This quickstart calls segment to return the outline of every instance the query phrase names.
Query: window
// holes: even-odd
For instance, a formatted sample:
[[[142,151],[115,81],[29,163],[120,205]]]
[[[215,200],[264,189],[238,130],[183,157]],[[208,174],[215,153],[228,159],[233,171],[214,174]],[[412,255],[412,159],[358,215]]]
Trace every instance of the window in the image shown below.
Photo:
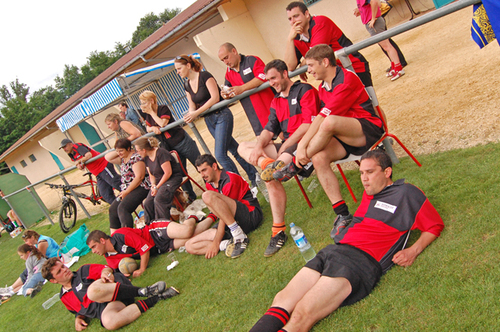
[[[23,160],[21,160],[20,163],[23,168],[27,167],[27,163]]]
[[[321,1],[319,0],[304,0],[304,4],[305,2],[306,6],[309,6],[315,3]]]
[[[29,156],[29,158],[31,162],[35,162],[37,160],[33,154]]]

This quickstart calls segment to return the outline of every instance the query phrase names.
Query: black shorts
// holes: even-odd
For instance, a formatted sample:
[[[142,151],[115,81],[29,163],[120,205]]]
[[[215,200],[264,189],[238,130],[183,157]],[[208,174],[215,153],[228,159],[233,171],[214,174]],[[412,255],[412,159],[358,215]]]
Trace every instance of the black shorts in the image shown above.
[[[380,279],[382,275],[382,269],[380,265],[372,256],[361,250],[349,245],[329,245],[317,253],[315,257],[304,266],[319,272],[323,276],[334,278],[339,277],[345,278],[350,282],[352,289],[351,293],[344,301],[341,306],[351,305],[369,295]]]
[[[235,201],[237,206],[236,211],[234,218],[245,234],[248,234],[259,227],[263,219],[263,215],[262,211],[260,207],[255,207],[253,211],[250,213],[248,207],[240,201]],[[226,224],[223,240],[232,238],[232,236],[229,229]],[[212,228],[218,228],[218,223],[217,222]]]
[[[290,147],[286,149],[283,153],[287,153],[293,156],[294,153],[297,149],[298,143],[291,145]],[[275,148],[277,153],[283,144],[284,143],[274,143]]]
[[[153,221],[149,226],[149,233],[155,244],[155,248],[150,249],[160,254],[172,251],[174,250],[174,240],[170,238],[167,233],[167,229],[170,222],[166,221]]]
[[[347,158],[350,154],[358,156],[362,155],[366,152],[381,138],[384,133],[383,127],[379,127],[374,124],[366,119],[362,118],[356,118],[360,123],[362,127],[363,134],[365,135],[366,142],[365,146],[359,147],[352,146],[345,143],[336,137],[335,137],[345,149],[347,153],[345,157],[341,159]]]
[[[102,313],[106,307],[110,302],[103,303],[99,303],[93,302],[92,305],[95,305],[95,311],[96,316],[90,318],[98,318],[100,321],[101,319]],[[129,279],[119,272],[114,272],[114,274],[115,282],[126,285],[130,285],[131,286],[132,284]],[[131,298],[127,299],[119,300],[122,302],[127,306],[135,302],[135,298]],[[101,326],[103,326],[101,321]]]

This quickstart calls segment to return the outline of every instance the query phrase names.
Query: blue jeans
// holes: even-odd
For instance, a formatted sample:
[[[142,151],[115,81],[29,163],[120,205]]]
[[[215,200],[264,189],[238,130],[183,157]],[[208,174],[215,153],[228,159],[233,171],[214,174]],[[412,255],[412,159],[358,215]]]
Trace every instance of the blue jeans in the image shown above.
[[[237,152],[238,144],[232,136],[233,126],[233,116],[230,110],[227,107],[222,109],[216,114],[215,112],[205,116],[205,122],[209,131],[215,140],[215,157],[225,170],[238,174],[239,173],[235,164],[229,157],[227,152],[229,151],[246,172],[252,184],[255,182],[256,172],[255,167],[244,160]]]
[[[193,166],[195,166],[196,159],[200,156],[199,150],[194,140],[185,132],[185,136],[183,140],[177,144],[173,149],[178,152],[181,162],[184,168],[187,172],[186,165],[186,158],[190,161]],[[188,193],[189,199],[194,201],[197,197],[194,191],[192,186],[191,181],[187,181],[181,188]]]
[[[31,279],[27,280],[23,287],[22,292],[24,296],[28,296],[26,294],[27,289],[32,288],[34,288],[39,282],[43,282],[45,280],[42,276],[42,274],[43,273],[39,272],[33,275]]]
[[[100,193],[103,198],[108,204],[112,204],[116,197],[114,193],[113,188],[121,191],[120,187],[121,185],[121,177],[116,172],[114,168],[113,164],[109,163],[104,170],[96,176],[97,180],[97,185],[99,189]]]

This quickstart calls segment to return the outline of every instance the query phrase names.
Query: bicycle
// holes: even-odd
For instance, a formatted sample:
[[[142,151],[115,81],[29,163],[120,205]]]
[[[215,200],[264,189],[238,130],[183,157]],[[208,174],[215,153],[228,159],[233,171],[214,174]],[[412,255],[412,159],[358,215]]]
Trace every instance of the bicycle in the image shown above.
[[[90,186],[91,190],[91,194],[89,195],[73,190],[73,191],[77,197],[85,199],[89,201],[94,205],[102,203],[99,201],[103,199],[99,192],[96,181],[92,177],[92,173],[88,172],[82,175],[85,176],[89,175],[89,180],[77,185],[64,185],[45,183],[47,185],[52,189],[62,189],[63,193],[62,199],[62,206],[59,215],[59,224],[63,233],[67,233],[76,225],[77,211],[76,203],[72,198],[71,188],[72,189],[80,188]]]

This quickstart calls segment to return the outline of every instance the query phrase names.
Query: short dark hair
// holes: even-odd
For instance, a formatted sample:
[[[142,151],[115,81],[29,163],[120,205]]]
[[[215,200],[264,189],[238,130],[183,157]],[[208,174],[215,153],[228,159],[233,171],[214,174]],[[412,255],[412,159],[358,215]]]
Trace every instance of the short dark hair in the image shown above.
[[[304,14],[306,13],[304,12],[309,10],[308,9],[306,5],[302,2],[298,1],[293,1],[295,2],[291,2],[286,8],[286,11],[290,11],[293,9],[298,7],[300,11]]]
[[[218,169],[219,167],[216,160],[212,155],[208,154],[203,154],[198,157],[195,162],[195,166],[198,167],[206,163],[210,166],[212,166],[214,163],[217,164]]]
[[[119,105],[122,106],[127,107],[128,109],[128,104],[125,102],[120,102]]]
[[[105,240],[110,238],[110,236],[100,230],[95,230],[91,232],[90,233],[87,238],[86,243],[88,246],[90,243],[90,241],[99,242],[101,241],[98,241],[102,238],[105,239]]]
[[[336,65],[336,58],[332,48],[329,46],[325,44],[318,44],[310,49],[303,58],[308,59],[312,59],[321,62],[325,58],[329,60],[329,62],[330,66],[335,67]]]
[[[268,71],[273,68],[277,70],[282,76],[285,70],[286,71],[288,72],[288,68],[286,64],[283,60],[279,59],[275,59],[266,64],[266,65],[263,72],[267,74]]]
[[[51,270],[56,264],[57,262],[61,262],[59,258],[57,257],[52,257],[45,261],[42,266],[42,272],[41,270],[42,276],[43,278],[50,281],[52,279],[54,279],[53,274],[52,276]]]
[[[131,149],[132,145],[131,141],[125,138],[121,138],[116,141],[114,147],[115,149],[120,148],[124,149],[129,150]]]
[[[392,161],[390,157],[383,149],[377,149],[371,150],[364,153],[361,158],[360,161],[362,161],[366,159],[371,159],[375,160],[382,169],[383,170],[388,169],[386,168],[391,167],[392,170]],[[392,171],[391,174],[390,178],[392,179]]]

